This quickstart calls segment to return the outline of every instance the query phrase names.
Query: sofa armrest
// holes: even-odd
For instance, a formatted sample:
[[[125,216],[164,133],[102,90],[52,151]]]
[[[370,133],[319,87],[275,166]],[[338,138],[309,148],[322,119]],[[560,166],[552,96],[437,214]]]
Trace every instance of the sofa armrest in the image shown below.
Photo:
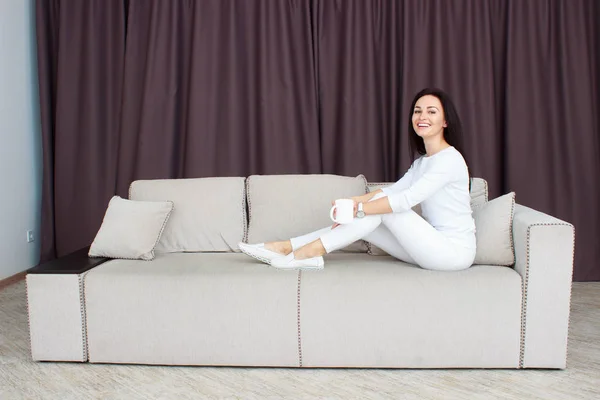
[[[574,250],[574,226],[556,218],[516,203],[513,226],[513,234],[515,253],[515,270],[522,276],[522,306],[520,368],[557,368],[561,369],[566,368],[567,346]]]
[[[87,343],[83,280],[86,273],[91,269],[109,260],[105,258],[92,258],[88,257],[89,248],[84,248],[72,253],[29,269],[26,278],[27,303],[29,323],[31,355],[33,360],[40,361],[74,361],[83,362],[87,361]]]

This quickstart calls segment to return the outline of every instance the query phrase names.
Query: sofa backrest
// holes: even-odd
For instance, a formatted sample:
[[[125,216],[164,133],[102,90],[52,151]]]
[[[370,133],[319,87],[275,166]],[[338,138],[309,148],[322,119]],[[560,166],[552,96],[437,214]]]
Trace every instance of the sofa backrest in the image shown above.
[[[247,229],[245,187],[245,177],[215,177],[213,178],[142,180],[135,181],[130,185],[129,196],[130,200],[144,200],[148,201],[169,200],[174,203],[174,208],[155,251],[159,253],[184,252],[224,252],[237,251],[237,244],[242,241],[246,234]]]
[[[320,174],[310,175],[253,175],[247,178],[239,177],[221,177],[186,179],[138,180],[130,184],[129,196],[131,200],[161,201],[168,200],[174,202],[174,208],[155,251],[159,253],[184,252],[225,252],[238,251],[237,243],[243,241],[250,243],[289,239],[330,225],[329,212],[332,200],[360,195],[393,184],[389,183],[368,183],[363,175],[354,177]],[[473,178],[471,196],[471,206],[480,205],[488,201],[487,182],[480,178]],[[360,241],[342,250],[353,252],[366,252],[368,248],[366,242]],[[419,205],[414,210],[420,212]]]
[[[332,225],[329,215],[332,200],[361,195],[368,192],[366,178],[362,175],[354,177],[320,174],[314,175],[253,175],[247,178],[246,189],[248,205],[249,222],[247,243],[256,243],[289,239]],[[367,252],[366,242],[360,241],[342,250],[346,251]]]

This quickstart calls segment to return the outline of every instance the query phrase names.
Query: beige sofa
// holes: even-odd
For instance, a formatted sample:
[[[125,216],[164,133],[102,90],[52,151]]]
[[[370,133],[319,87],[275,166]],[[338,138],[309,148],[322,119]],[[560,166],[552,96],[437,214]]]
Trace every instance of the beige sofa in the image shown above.
[[[287,238],[329,225],[328,212],[332,199],[360,194],[383,184],[368,184],[364,178],[323,175],[285,175],[242,178],[214,178],[133,182],[129,198],[140,200],[172,200],[175,207],[157,246],[153,261],[88,258],[86,249],[30,270],[27,279],[32,359],[42,361],[179,365],[307,367],[458,368],[566,368],[566,360],[574,238],[574,226],[543,213],[516,204],[511,226],[515,261],[513,266],[477,265],[460,272],[427,271],[386,256],[370,255],[368,243],[359,242],[326,257],[324,271],[279,271],[237,252],[238,241],[253,243]],[[475,178],[471,195],[474,207],[488,202],[486,181]]]

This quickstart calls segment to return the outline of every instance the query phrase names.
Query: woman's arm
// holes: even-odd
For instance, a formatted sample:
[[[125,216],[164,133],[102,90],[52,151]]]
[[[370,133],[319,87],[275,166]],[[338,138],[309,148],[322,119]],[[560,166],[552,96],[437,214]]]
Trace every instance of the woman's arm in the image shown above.
[[[401,179],[389,186],[360,196],[350,197],[357,203],[366,203],[370,201],[376,194],[381,193],[388,195],[392,193],[397,193],[409,187],[411,183],[413,176],[413,166],[411,166]],[[382,207],[377,207],[378,211]],[[379,214],[384,212],[376,212]]]
[[[388,196],[393,193],[397,193],[408,188],[411,184],[413,179],[414,173],[414,162],[404,175],[398,181],[391,185],[382,189],[381,191]]]
[[[355,200],[356,204],[363,202],[363,210],[366,215],[392,213],[393,211],[387,198],[385,197],[374,201],[370,201],[377,193],[383,193],[388,196],[394,193],[398,193],[410,187],[412,182],[414,173],[413,164],[402,177],[400,180],[389,186],[375,191],[362,196],[353,197],[352,199]]]
[[[378,190],[359,196],[351,197],[351,199],[355,201],[357,204],[362,202],[363,203],[369,202],[375,195],[382,192],[382,191],[383,190],[379,189]]]
[[[401,212],[409,210],[434,194],[446,185],[458,179],[462,174],[462,165],[458,164],[451,158],[439,158],[432,163],[426,171],[408,188],[399,192],[390,194],[387,199],[393,212]]]
[[[463,168],[463,164],[456,162],[456,159],[452,157],[440,157],[434,162],[427,166],[427,170],[417,179],[411,179],[415,180],[406,188],[400,191],[389,193],[386,189],[382,192],[388,196],[362,205],[366,215],[408,211],[413,207],[433,195],[450,182],[456,181],[464,173]]]
[[[392,213],[393,211],[388,200],[388,197],[383,197],[376,200],[367,202],[363,202],[363,210],[365,213],[365,215],[371,215]],[[380,190],[376,192],[382,192]]]

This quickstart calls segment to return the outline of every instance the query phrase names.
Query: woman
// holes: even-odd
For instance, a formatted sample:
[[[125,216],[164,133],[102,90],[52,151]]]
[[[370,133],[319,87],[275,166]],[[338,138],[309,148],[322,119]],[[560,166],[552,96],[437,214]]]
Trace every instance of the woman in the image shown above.
[[[342,225],[337,224],[287,241],[263,243],[252,245],[239,243],[240,251],[280,269],[322,269],[324,265],[323,255],[345,247],[360,239],[370,242],[398,259],[431,270],[461,270],[470,267],[474,260],[476,249],[475,226],[470,205],[470,176],[467,163],[462,154],[462,126],[454,105],[448,95],[439,89],[424,89],[415,96],[410,109],[411,119],[409,123],[410,149],[414,161],[404,176],[393,185],[361,196],[353,197],[355,217],[351,223]],[[415,213],[411,208],[417,204],[421,205],[423,218]],[[415,152],[421,156],[414,160]]]

